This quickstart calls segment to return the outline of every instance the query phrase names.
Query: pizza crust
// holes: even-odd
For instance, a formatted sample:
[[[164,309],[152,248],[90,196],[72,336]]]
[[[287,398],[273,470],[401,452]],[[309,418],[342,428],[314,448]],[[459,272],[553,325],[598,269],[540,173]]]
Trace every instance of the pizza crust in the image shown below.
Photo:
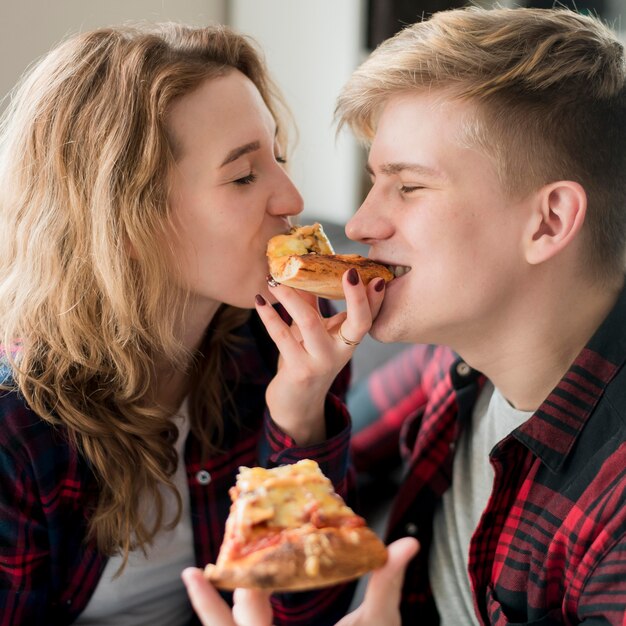
[[[205,575],[217,588],[231,590],[239,587],[264,589],[279,592],[308,590],[332,585],[355,579],[374,569],[382,566],[386,562],[387,550],[375,533],[367,527],[352,528],[329,528],[309,530],[305,528],[282,533],[278,544],[251,553],[239,559],[219,564],[206,566]]]
[[[393,279],[393,274],[388,268],[371,260],[356,254],[336,255],[323,255],[312,253],[303,255],[293,255],[273,258],[268,256],[268,262],[271,276],[278,282],[285,285],[313,293],[319,297],[331,299],[345,299],[342,283],[342,277],[345,272],[352,268],[357,270],[362,281],[366,285],[375,278],[382,278],[387,282]]]

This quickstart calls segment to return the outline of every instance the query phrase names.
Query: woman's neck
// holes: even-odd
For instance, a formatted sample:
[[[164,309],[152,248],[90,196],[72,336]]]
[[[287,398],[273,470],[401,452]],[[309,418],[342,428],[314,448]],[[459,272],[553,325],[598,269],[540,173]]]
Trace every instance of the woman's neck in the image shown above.
[[[180,406],[190,389],[192,363],[188,362],[184,371],[165,361],[157,365],[155,397],[155,403],[163,408],[169,413],[174,413]],[[189,355],[195,355],[201,346],[203,339],[210,324],[221,305],[219,302],[206,300],[198,301],[191,300],[185,310],[185,314],[181,329],[181,343]]]

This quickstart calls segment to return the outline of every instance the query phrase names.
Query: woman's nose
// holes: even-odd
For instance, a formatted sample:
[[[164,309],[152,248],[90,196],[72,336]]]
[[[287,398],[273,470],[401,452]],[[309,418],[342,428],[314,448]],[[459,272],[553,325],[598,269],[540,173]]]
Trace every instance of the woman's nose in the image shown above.
[[[282,171],[281,178],[279,182],[273,190],[268,206],[268,212],[274,215],[296,215],[302,212],[303,208],[303,199],[301,195],[291,179],[285,171]]]

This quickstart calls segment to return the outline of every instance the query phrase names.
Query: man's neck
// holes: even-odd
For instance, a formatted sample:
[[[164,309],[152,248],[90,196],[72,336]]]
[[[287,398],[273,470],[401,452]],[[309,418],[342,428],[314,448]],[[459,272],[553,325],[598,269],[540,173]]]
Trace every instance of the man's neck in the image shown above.
[[[555,387],[613,307],[618,296],[621,286],[561,289],[541,305],[531,296],[510,317],[506,332],[496,328],[494,333],[487,333],[492,339],[461,347],[457,351],[473,367],[485,374],[515,408],[527,411],[535,411]]]

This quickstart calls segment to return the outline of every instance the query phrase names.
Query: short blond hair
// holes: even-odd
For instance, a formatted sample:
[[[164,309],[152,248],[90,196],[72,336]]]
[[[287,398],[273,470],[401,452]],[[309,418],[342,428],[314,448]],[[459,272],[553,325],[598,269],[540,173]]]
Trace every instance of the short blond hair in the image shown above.
[[[575,180],[585,187],[589,205],[586,222],[588,260],[598,275],[622,273],[626,233],[626,66],[623,47],[613,32],[598,19],[563,9],[485,9],[471,7],[436,13],[431,19],[411,25],[380,45],[355,72],[339,96],[336,113],[340,129],[345,123],[365,142],[372,140],[380,111],[389,97],[412,90],[441,90],[452,97],[476,102],[477,118],[468,128],[468,138],[492,157],[504,188],[513,195],[522,195],[556,180]]]

